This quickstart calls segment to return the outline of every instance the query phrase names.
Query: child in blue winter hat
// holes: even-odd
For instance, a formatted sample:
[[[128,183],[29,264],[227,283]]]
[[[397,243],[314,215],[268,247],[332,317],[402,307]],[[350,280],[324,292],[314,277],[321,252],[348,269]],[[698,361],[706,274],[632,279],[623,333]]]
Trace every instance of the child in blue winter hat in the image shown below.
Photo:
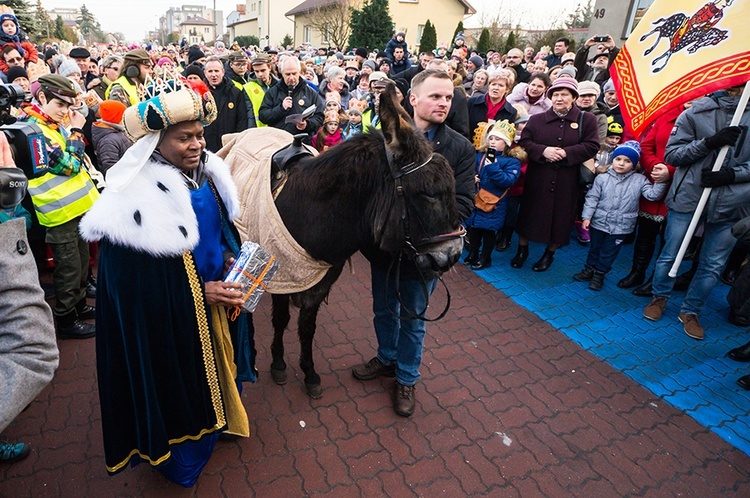
[[[22,57],[28,62],[36,63],[38,60],[38,54],[33,45],[29,42],[16,17],[12,12],[2,12],[0,15],[0,49],[9,44],[14,46]]]
[[[577,281],[590,281],[589,289],[601,291],[605,276],[611,269],[626,236],[634,231],[636,222],[640,197],[653,201],[659,200],[667,191],[667,183],[652,184],[644,175],[634,172],[640,158],[641,149],[638,141],[628,141],[616,147],[612,154],[612,165],[605,173],[597,175],[586,197],[582,215],[584,229],[588,229],[590,234],[590,246],[584,270],[572,276]]]

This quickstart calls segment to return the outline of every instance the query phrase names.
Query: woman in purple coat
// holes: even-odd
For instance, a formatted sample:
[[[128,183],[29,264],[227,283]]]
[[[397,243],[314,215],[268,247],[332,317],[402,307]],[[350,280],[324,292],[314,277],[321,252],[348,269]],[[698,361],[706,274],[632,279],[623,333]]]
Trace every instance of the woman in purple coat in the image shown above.
[[[546,271],[553,261],[556,249],[569,243],[570,233],[576,217],[577,200],[580,193],[579,178],[579,165],[586,160],[594,157],[599,149],[599,144],[596,117],[592,114],[580,111],[574,104],[578,96],[577,81],[571,78],[562,78],[555,81],[547,91],[547,96],[552,102],[552,107],[545,112],[530,117],[519,144],[525,149],[529,158],[519,216],[516,230],[519,235],[519,244],[517,254],[511,261],[511,267],[521,268],[528,256],[528,242],[532,241],[544,243],[547,247],[542,257],[532,268],[536,272]]]

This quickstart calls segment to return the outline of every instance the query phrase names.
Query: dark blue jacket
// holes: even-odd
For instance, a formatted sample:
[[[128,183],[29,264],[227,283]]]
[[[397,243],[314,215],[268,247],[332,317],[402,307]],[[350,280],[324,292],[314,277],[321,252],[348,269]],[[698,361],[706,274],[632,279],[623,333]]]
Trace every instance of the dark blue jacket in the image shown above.
[[[502,196],[508,188],[512,187],[520,176],[521,168],[521,162],[516,158],[504,156],[497,157],[495,162],[480,167],[485,157],[485,153],[477,153],[475,173],[479,176],[479,187],[484,189],[498,196]],[[499,230],[504,226],[508,199],[506,194],[493,211],[485,212],[475,208],[466,222],[466,226],[495,231]]]

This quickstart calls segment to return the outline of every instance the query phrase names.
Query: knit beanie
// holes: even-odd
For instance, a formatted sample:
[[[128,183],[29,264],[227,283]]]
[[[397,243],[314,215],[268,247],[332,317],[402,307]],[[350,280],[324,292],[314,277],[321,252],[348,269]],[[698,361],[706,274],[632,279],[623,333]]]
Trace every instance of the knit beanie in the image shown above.
[[[375,61],[371,59],[369,59],[364,61],[363,61],[362,65],[363,67],[366,66],[370,67],[372,70],[372,71],[376,71],[377,69],[377,65]]]
[[[76,62],[70,59],[66,59],[59,67],[58,70],[58,74],[62,76],[67,77],[72,74],[76,73],[81,74],[81,71]]]
[[[607,136],[622,136],[624,131],[622,126],[619,122],[613,121],[608,124],[607,132]]]
[[[608,79],[605,83],[602,88],[602,92],[605,93],[609,91],[615,91],[614,83],[613,83],[612,79]]]
[[[366,49],[361,47],[357,48],[356,47],[355,54],[357,56],[367,58],[368,54]]]
[[[454,44],[459,40],[466,41],[466,37],[463,32],[459,32],[454,39]]]
[[[472,62],[476,68],[477,69],[479,69],[483,67],[484,63],[483,59],[479,56],[475,55],[471,57],[470,56],[469,61]]]
[[[24,78],[28,79],[28,74],[26,70],[21,66],[15,66],[9,68],[6,74],[8,83],[12,83],[16,79],[20,77],[24,77]]]
[[[577,70],[574,66],[569,65],[564,67],[563,68],[558,74],[558,78],[563,77],[565,77],[576,78]],[[579,83],[579,87],[580,89],[580,85]]]
[[[183,76],[187,77],[188,76],[192,74],[193,75],[197,75],[199,78],[204,79],[204,73],[201,67],[197,65],[194,64],[192,65],[187,66],[183,72]]]
[[[192,45],[188,50],[188,64],[191,64],[196,61],[200,59],[205,57],[204,52],[196,45]]]
[[[124,113],[126,109],[125,105],[118,101],[112,100],[105,100],[99,103],[99,111],[102,121],[114,124],[121,124]]]
[[[641,151],[641,147],[637,141],[631,140],[632,141],[627,141],[619,145],[613,152],[611,156],[613,160],[618,156],[626,156],[632,162],[634,166],[638,163],[640,157]]]

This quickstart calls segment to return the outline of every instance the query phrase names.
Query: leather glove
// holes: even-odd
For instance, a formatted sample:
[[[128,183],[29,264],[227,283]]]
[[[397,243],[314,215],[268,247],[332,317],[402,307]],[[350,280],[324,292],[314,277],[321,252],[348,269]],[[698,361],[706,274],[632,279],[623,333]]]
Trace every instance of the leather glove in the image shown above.
[[[722,129],[712,136],[707,138],[705,141],[705,145],[710,149],[717,149],[727,145],[731,146],[735,145],[742,132],[742,128],[739,126],[730,126]]]
[[[733,183],[735,179],[735,173],[733,169],[729,168],[723,168],[718,171],[702,171],[701,176],[701,186],[705,188],[708,187],[719,187],[729,185]]]

